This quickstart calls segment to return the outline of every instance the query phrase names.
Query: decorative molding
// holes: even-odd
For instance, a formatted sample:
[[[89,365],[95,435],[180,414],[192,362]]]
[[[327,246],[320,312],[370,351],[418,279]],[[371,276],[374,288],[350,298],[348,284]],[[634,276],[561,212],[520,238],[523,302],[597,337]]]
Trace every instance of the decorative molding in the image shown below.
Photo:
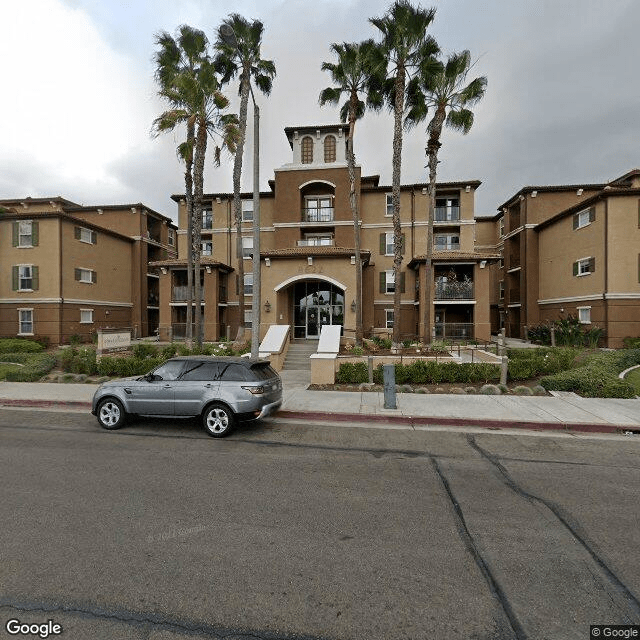
[[[539,299],[537,304],[559,304],[573,302],[577,302],[593,300],[603,300],[603,294],[590,294],[586,295],[569,297],[564,297],[549,299]],[[637,296],[640,297],[640,294]]]
[[[277,292],[289,285],[298,281],[302,281],[311,279],[316,280],[321,280],[332,284],[346,292],[347,286],[332,278],[319,273],[309,273],[307,274],[302,274],[290,277],[274,287],[273,291]]]

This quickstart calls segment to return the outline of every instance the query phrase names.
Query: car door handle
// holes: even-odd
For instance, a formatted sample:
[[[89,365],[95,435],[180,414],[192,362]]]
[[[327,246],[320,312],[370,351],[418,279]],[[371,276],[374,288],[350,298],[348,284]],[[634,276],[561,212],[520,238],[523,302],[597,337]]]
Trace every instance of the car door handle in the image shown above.
[[[211,388],[214,386],[210,383],[208,383],[204,385],[206,389],[207,388]]]
[[[168,389],[172,388],[172,385],[168,384],[167,384],[163,386],[164,389]]]

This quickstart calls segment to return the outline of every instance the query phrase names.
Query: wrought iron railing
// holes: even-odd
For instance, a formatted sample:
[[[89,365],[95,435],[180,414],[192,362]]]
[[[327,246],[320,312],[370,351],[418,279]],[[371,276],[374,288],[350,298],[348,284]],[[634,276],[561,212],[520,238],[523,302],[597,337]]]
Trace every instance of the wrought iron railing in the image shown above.
[[[172,302],[184,302],[188,301],[190,297],[193,298],[194,294],[193,286],[191,292],[191,296],[189,296],[189,289],[187,285],[182,286],[174,286],[172,293]]]
[[[434,323],[434,334],[436,339],[466,339],[474,337],[474,327],[473,323]]]
[[[455,283],[436,284],[435,291],[435,300],[474,300],[474,286],[473,282],[457,282]]]
[[[451,207],[436,207],[434,213],[434,221],[439,222],[460,221],[460,211],[459,206],[453,206]]]
[[[436,243],[434,247],[435,251],[456,251],[460,249],[460,243],[449,242],[447,243]]]
[[[330,222],[334,220],[334,207],[314,207],[312,208],[303,208],[301,217],[303,222]]]

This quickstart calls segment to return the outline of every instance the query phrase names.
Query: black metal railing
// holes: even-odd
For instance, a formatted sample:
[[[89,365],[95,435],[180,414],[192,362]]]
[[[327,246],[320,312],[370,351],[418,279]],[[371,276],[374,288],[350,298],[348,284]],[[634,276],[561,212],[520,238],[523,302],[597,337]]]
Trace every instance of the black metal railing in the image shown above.
[[[474,327],[473,323],[434,323],[434,334],[436,339],[466,339],[473,338],[474,334]]]
[[[435,289],[435,300],[474,300],[474,282],[457,282],[455,283],[437,283]]]
[[[330,222],[334,220],[334,207],[314,207],[312,208],[303,208],[301,218],[303,222]]]
[[[452,206],[450,207],[436,207],[434,213],[434,221],[439,222],[460,221],[460,211],[459,206]]]

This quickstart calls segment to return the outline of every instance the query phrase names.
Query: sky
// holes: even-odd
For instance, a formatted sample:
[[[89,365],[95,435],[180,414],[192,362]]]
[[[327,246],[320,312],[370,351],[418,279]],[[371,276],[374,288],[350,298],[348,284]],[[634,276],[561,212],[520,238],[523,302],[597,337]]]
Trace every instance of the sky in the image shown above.
[[[233,5],[217,0],[25,0],[3,5],[3,33],[0,42],[0,74],[3,98],[0,107],[0,198],[61,196],[83,205],[141,203],[176,219],[178,210],[170,195],[184,191],[183,170],[174,152],[184,133],[151,137],[152,120],[165,109],[153,80],[156,33],[164,30],[174,34],[181,23],[204,30],[212,42],[218,25],[231,10],[264,23],[262,56],[275,62],[277,74],[270,97],[260,96],[260,189],[266,190],[274,169],[292,161],[284,127],[338,123],[338,109],[318,106],[318,93],[332,82],[320,64],[335,61],[329,49],[331,42],[355,42],[378,35],[368,18],[384,15],[391,0],[237,0]],[[523,186],[606,182],[640,166],[640,92],[636,81],[640,49],[638,0],[433,0],[422,5],[437,8],[431,31],[445,54],[468,48],[476,62],[473,71],[488,78],[487,96],[474,108],[475,122],[468,135],[447,131],[442,137],[438,181],[479,180],[483,183],[476,193],[476,215],[494,215],[498,207]],[[355,152],[364,175],[380,174],[381,184],[390,184],[393,116],[386,112],[366,114],[356,127]],[[402,183],[426,182],[425,123],[404,134]],[[205,169],[205,192],[232,192],[232,158],[227,155],[216,169],[211,155]],[[243,190],[252,191],[252,139],[249,125],[242,181]],[[237,111],[237,84],[225,89]]]

